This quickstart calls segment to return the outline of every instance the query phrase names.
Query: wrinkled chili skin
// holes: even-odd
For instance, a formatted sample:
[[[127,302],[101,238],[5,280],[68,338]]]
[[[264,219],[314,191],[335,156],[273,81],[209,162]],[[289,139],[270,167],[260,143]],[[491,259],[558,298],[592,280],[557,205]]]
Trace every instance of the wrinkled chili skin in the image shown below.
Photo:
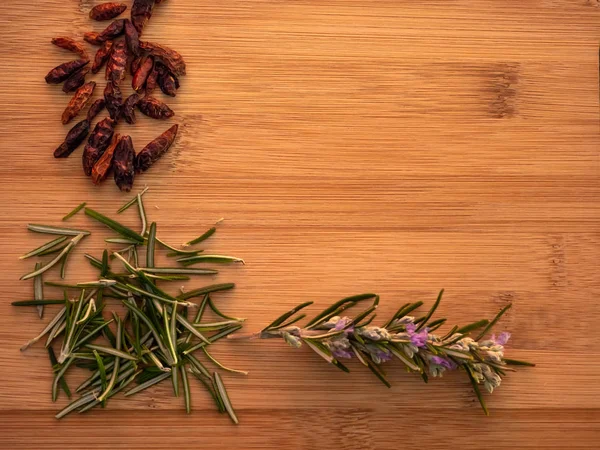
[[[66,62],[56,67],[49,71],[45,78],[46,83],[51,84],[58,84],[64,81],[70,77],[74,73],[82,68],[89,63],[89,60],[79,59],[81,60],[77,60]]]
[[[85,77],[89,71],[89,67],[85,67],[80,70],[72,74],[64,83],[62,88],[63,92],[68,93],[74,91],[80,87],[85,83]]]
[[[135,58],[131,61],[130,68],[130,73],[132,76],[136,73],[139,68],[141,63],[144,58],[143,56],[138,56],[140,57]]]
[[[140,53],[139,44],[139,36],[138,32],[129,19],[125,19],[125,23],[124,27],[126,43],[129,50],[131,54],[137,57]]]
[[[99,40],[99,36],[100,34],[96,32],[85,32],[83,37],[85,41],[93,45],[100,45],[104,42]]]
[[[132,87],[135,91],[139,92],[143,89],[150,74],[154,66],[154,63],[152,57],[146,57],[141,61],[137,70],[134,74],[132,81]]]
[[[135,124],[136,122],[135,109],[137,105],[141,98],[140,94],[134,93],[127,98],[123,105],[122,111],[122,115],[128,124]]]
[[[145,91],[146,95],[151,95],[155,89],[157,85],[158,81],[158,70],[156,65],[156,63],[150,72],[146,80],[146,87]]]
[[[178,124],[174,125],[148,144],[140,151],[136,157],[136,172],[144,172],[163,155],[164,155],[175,140],[178,129]]]
[[[131,21],[134,26],[140,35],[142,34],[142,31],[145,25],[152,16],[152,11],[154,4],[154,0],[134,0],[131,9]]]
[[[86,83],[77,90],[71,99],[69,103],[65,109],[62,115],[62,123],[65,124],[69,123],[84,107],[91,97],[95,88],[96,82],[91,81]]]
[[[179,82],[176,76],[175,76],[169,71],[167,67],[161,64],[158,69],[158,76],[157,81],[158,85],[163,93],[170,96],[174,97],[176,96],[176,92],[179,87]]]
[[[108,40],[114,39],[124,33],[124,29],[125,23],[125,19],[116,19],[100,33],[97,38],[100,42],[104,42]]]
[[[126,10],[127,7],[125,3],[109,2],[107,3],[103,3],[96,6],[90,10],[89,17],[94,20],[101,21],[110,20],[118,16]]]
[[[181,54],[170,48],[159,44],[146,41],[140,41],[140,49],[149,51],[151,55],[155,57],[155,59],[160,60],[163,64],[167,66],[172,73],[177,76],[181,76],[186,74],[186,64]]]
[[[98,160],[94,166],[92,170],[92,182],[97,185],[101,183],[107,176],[112,166],[114,152],[119,141],[119,134],[115,133],[110,144],[107,149],[103,154]]]
[[[116,85],[113,82],[109,81],[106,86],[104,92],[104,97],[106,109],[108,110],[111,119],[118,121],[121,115],[123,100],[122,94],[120,88]]]
[[[106,118],[97,123],[88,140],[83,152],[82,160],[84,172],[87,176],[91,175],[93,167],[98,160],[102,155],[110,143],[114,133],[115,122],[111,118]]]
[[[171,117],[175,114],[166,104],[155,98],[150,96],[146,96],[139,101],[137,106],[142,113],[149,117],[157,119],[167,119]]]
[[[85,139],[89,132],[90,124],[89,120],[86,119],[79,122],[70,129],[64,141],[54,152],[54,158],[67,158]]]
[[[115,182],[121,191],[129,192],[132,188],[135,175],[135,153],[132,141],[130,136],[122,136],[119,141],[115,150],[113,158],[113,165]]]
[[[90,107],[87,114],[87,120],[91,122],[105,107],[105,102],[103,98],[99,99],[97,99]]]
[[[110,56],[111,51],[113,43],[111,40],[107,40],[98,50],[95,55],[93,64],[91,69],[94,74],[98,73],[101,68],[106,62]]]
[[[89,56],[84,46],[80,43],[71,38],[67,37],[56,37],[51,40],[51,43],[61,48],[71,51],[80,55],[81,59],[89,60]]]
[[[124,79],[126,74],[127,56],[126,45],[124,40],[119,40],[114,43],[110,55],[110,57],[106,66],[106,72],[105,76],[106,80],[111,81],[117,85],[119,85]]]

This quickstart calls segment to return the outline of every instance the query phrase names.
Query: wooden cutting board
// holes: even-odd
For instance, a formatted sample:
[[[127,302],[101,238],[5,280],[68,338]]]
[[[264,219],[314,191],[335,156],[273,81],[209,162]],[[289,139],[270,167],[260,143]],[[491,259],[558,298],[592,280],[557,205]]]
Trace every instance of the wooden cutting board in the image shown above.
[[[248,265],[224,268],[216,280],[237,282],[235,291],[218,296],[224,311],[248,318],[246,329],[256,330],[299,302],[314,300],[313,313],[346,295],[372,291],[381,294],[381,321],[406,301],[424,300],[430,306],[440,288],[447,290],[438,315],[460,324],[491,317],[510,301],[514,305],[497,330],[511,330],[508,357],[535,361],[539,367],[511,373],[488,401],[492,417],[483,416],[464,373],[455,373],[426,385],[395,362],[387,366],[393,389],[386,389],[365,369],[351,363],[351,375],[335,370],[306,349],[295,350],[280,342],[223,342],[213,350],[225,363],[251,371],[248,377],[224,375],[242,424],[235,426],[216,411],[202,387],[193,386],[193,414],[187,417],[167,384],[130,399],[114,398],[106,409],[56,422],[53,415],[67,403],[64,397],[55,405],[49,400],[52,374],[42,345],[20,354],[19,347],[45,326],[32,309],[16,309],[9,302],[32,297],[32,283],[17,281],[33,264],[16,258],[45,240],[25,230],[26,222],[58,224],[62,216],[81,201],[110,214],[131,196],[120,193],[111,180],[97,188],[81,173],[81,148],[67,160],[53,160],[52,152],[67,132],[59,117],[69,97],[42,80],[47,71],[72,56],[49,42],[56,35],[82,36],[85,31],[104,27],[87,19],[92,0],[3,1],[0,19],[0,134],[1,162],[0,273],[0,447],[4,449],[325,448],[597,448],[600,429],[599,337],[600,162],[598,53],[600,36],[600,3],[595,0],[493,1],[322,0],[274,1],[168,0],[156,9],[144,37],[179,49],[189,64],[177,98],[166,100],[177,115],[167,123],[140,117],[137,126],[119,125],[119,133],[129,133],[138,149],[173,123],[180,123],[180,136],[169,154],[136,181],[136,192],[147,184],[146,204],[164,239],[177,244],[198,235],[221,217],[225,218],[207,250],[244,257]],[[92,276],[82,253],[100,254],[107,233],[80,214],[71,225],[93,229],[95,235],[72,256],[67,279],[75,282]],[[121,219],[133,227],[139,226],[134,210]],[[75,387],[84,374],[74,370],[66,378]]]

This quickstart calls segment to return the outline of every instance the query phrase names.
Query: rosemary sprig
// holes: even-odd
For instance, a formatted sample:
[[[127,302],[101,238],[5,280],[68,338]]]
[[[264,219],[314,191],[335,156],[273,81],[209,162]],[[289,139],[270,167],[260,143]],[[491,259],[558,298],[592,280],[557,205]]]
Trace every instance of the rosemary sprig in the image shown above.
[[[446,371],[461,369],[465,370],[485,413],[489,413],[479,386],[482,385],[490,393],[500,385],[505,372],[512,370],[509,365],[522,365],[533,366],[533,364],[504,358],[504,347],[511,335],[506,332],[484,339],[503,314],[509,309],[510,304],[503,308],[492,321],[481,320],[460,328],[455,327],[445,335],[441,336],[433,333],[446,322],[446,318],[431,320],[442,298],[443,289],[432,307],[421,319],[407,315],[421,306],[422,302],[403,305],[391,318],[381,326],[370,325],[379,298],[373,294],[363,294],[343,299],[321,312],[303,328],[293,325],[302,315],[297,313],[313,302],[304,303],[282,315],[258,333],[239,336],[249,338],[282,338],[290,345],[297,348],[305,344],[319,356],[344,371],[350,371],[339,360],[356,357],[363,365],[369,368],[384,385],[391,387],[382,369],[382,364],[393,358],[399,359],[409,372],[417,372],[427,382],[429,376],[440,377]],[[353,318],[339,315],[344,310],[358,302],[372,299],[372,306]],[[471,338],[468,333],[483,328],[476,338]],[[233,334],[230,338],[239,337]]]

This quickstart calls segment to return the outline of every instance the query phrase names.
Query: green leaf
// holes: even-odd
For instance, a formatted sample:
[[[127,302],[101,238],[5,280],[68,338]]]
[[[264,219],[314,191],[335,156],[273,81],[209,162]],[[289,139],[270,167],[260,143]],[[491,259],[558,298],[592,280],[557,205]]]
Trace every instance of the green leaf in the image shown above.
[[[335,303],[328,308],[323,311],[311,320],[307,325],[307,327],[311,327],[313,324],[337,309],[343,305],[347,303],[352,302],[356,303],[365,300],[377,297],[377,294],[367,293],[365,294],[361,294],[345,298]]]
[[[135,196],[121,207],[118,211],[117,209],[117,214],[120,214],[138,202],[138,195],[143,196],[146,192],[148,189],[148,187],[145,187],[139,194]]]
[[[418,331],[424,327],[430,319],[440,303],[443,295],[444,289],[441,289],[439,293],[437,298],[436,301],[423,320],[417,328],[416,331]]]
[[[509,305],[506,305],[486,327],[474,340],[478,341],[484,337],[492,328],[499,320],[512,306],[512,304],[507,304]]]
[[[216,232],[216,228],[212,227],[204,233],[198,237],[188,242],[186,245],[194,245],[203,241],[207,239],[211,236]]]
[[[68,220],[76,214],[86,206],[86,202],[84,202],[82,203],[74,208],[74,209],[62,218],[62,221],[66,221]]]
[[[467,373],[473,387],[475,393],[479,401],[486,416],[489,416],[489,412],[479,388],[478,384],[471,371],[471,369],[466,363],[462,366],[465,367]]]
[[[148,241],[146,253],[146,266],[149,268],[154,268],[155,264],[155,258],[156,236],[156,224],[157,223],[153,222],[150,227],[148,238]]]
[[[52,249],[60,244],[66,240],[68,236],[61,236],[48,242],[18,258],[21,259],[26,259],[34,256],[39,255],[48,250]]]
[[[304,308],[313,304],[315,302],[309,301],[310,302],[305,302],[293,308],[280,316],[261,331],[266,331],[273,328],[278,326],[286,320]]]
[[[85,214],[101,223],[110,228],[114,231],[120,234],[126,238],[130,239],[139,243],[143,243],[144,239],[141,235],[132,230],[94,210],[86,207],[85,210]]]
[[[220,376],[217,372],[213,372],[213,378],[217,391],[225,409],[229,415],[234,424],[238,424],[239,422],[232,405],[228,395],[226,389]]]

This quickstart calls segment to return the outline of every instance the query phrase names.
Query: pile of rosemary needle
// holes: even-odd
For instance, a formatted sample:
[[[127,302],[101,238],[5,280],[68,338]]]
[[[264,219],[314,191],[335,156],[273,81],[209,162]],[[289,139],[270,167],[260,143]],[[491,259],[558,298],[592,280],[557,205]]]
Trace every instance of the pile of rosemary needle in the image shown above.
[[[157,224],[148,222],[143,201],[144,190],[121,208],[118,214],[136,204],[141,221],[141,232],[136,231],[82,204],[62,219],[68,220],[80,211],[111,229],[118,236],[105,239],[106,243],[124,245],[122,249],[112,252],[105,250],[100,258],[85,253],[88,262],[99,271],[96,279],[73,284],[43,280],[44,275],[56,266],[63,280],[71,251],[90,235],[89,231],[49,225],[28,224],[29,231],[59,236],[24,255],[20,259],[39,258],[46,261],[36,263],[33,271],[23,276],[22,280],[33,279],[34,299],[14,302],[14,306],[36,306],[42,319],[45,305],[62,305],[39,334],[22,347],[22,351],[44,338],[54,375],[51,398],[56,401],[61,390],[71,399],[72,395],[65,376],[74,366],[91,371],[88,378],[75,389],[78,396],[55,416],[59,419],[74,411],[84,412],[98,406],[105,407],[110,398],[121,392],[128,397],[169,379],[175,396],[183,395],[186,411],[191,412],[190,376],[196,378],[209,391],[219,411],[228,413],[233,423],[239,423],[221,377],[216,370],[209,371],[206,362],[226,371],[245,373],[225,367],[210,354],[208,348],[217,341],[240,329],[244,319],[228,316],[217,308],[210,295],[235,287],[232,283],[210,285],[172,296],[158,285],[174,281],[188,280],[192,276],[215,275],[218,270],[188,266],[200,263],[243,263],[242,259],[220,255],[205,255],[195,246],[215,233],[214,227],[185,245],[185,250],[171,246],[157,237]],[[177,264],[164,267],[156,266],[155,259],[157,245],[166,248]],[[62,299],[44,299],[44,285],[62,288]],[[207,307],[218,317],[218,321],[208,322],[202,320]],[[121,317],[114,311],[106,311],[119,303],[123,304],[125,313]]]

